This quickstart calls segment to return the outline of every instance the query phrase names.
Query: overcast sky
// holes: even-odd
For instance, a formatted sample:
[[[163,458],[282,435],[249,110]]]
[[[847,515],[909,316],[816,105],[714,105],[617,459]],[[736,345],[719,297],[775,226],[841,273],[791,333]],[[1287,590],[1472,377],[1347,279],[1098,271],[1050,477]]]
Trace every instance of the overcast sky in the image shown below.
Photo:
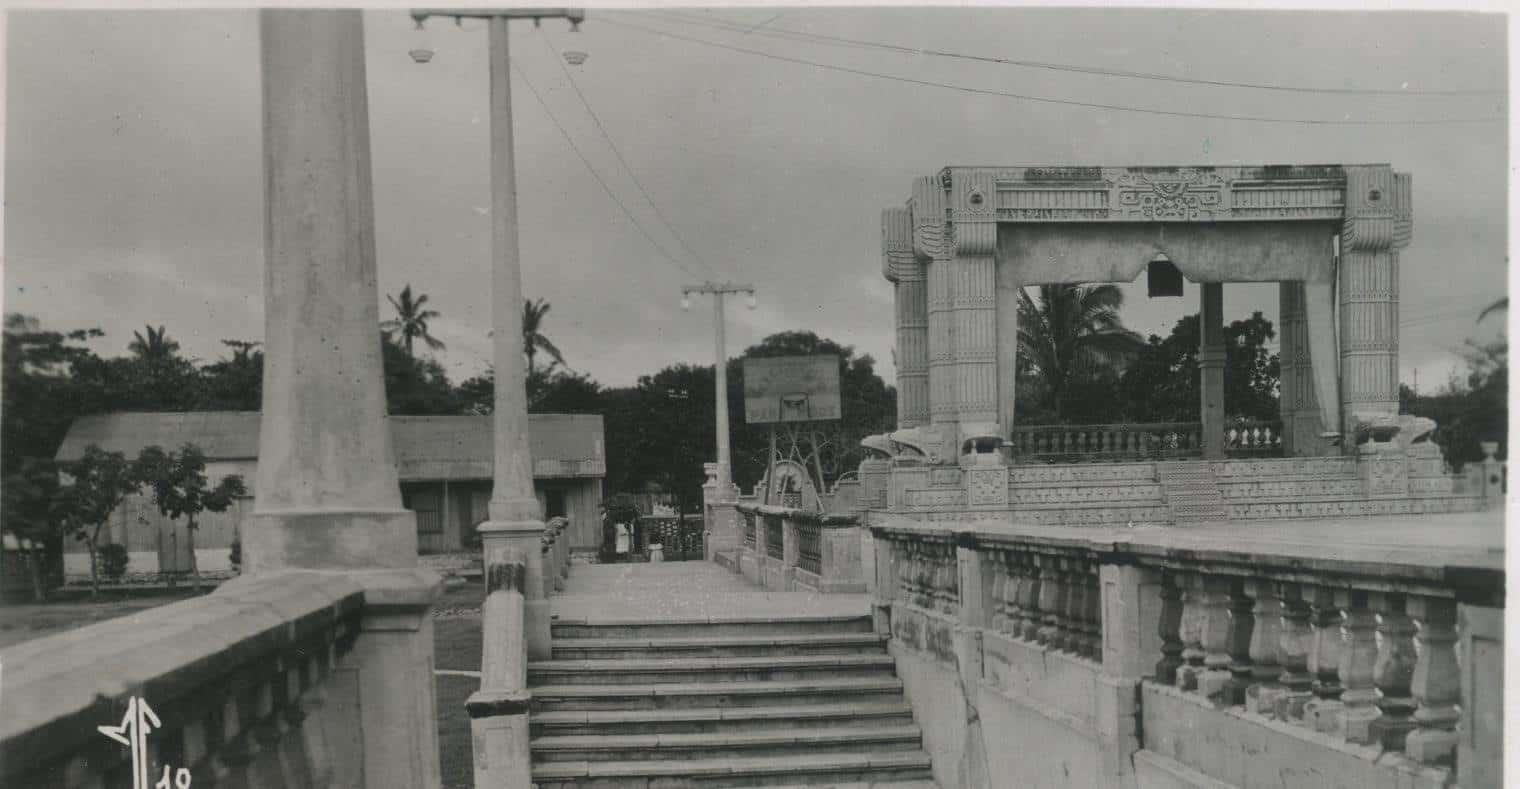
[[[514,25],[513,58],[579,147],[674,263],[641,235],[583,166],[519,75],[513,85],[525,293],[553,303],[546,328],[573,368],[615,386],[674,362],[712,363],[711,306],[704,298],[680,312],[680,285],[707,276],[755,283],[760,309],[730,309],[730,354],[780,329],[809,329],[872,354],[891,372],[892,292],[880,273],[879,210],[906,201],[913,178],[952,164],[1230,164],[1386,162],[1414,176],[1415,236],[1401,260],[1402,376],[1426,391],[1445,380],[1464,337],[1496,335],[1502,321],[1474,325],[1476,311],[1506,291],[1506,124],[1335,126],[1184,118],[1032,102],[848,74],[653,34],[630,25],[782,56],[922,80],[1046,97],[1199,113],[1321,119],[1425,120],[1508,117],[1504,19],[1473,14],[1011,9],[687,10],[671,13],[594,10],[578,34],[559,20]],[[101,353],[118,354],[143,324],[163,324],[189,355],[208,361],[223,355],[220,339],[258,339],[262,333],[262,194],[257,15],[253,11],[12,12],[7,30],[4,309],[38,316],[48,328],[102,327]],[[365,12],[380,286],[388,294],[412,283],[443,315],[432,331],[449,346],[439,357],[457,382],[490,359],[486,37],[480,23],[433,23],[421,34],[402,10]],[[1330,94],[1193,85],[927,56],[797,37],[795,31],[920,48],[1209,80],[1329,88],[1501,91],[1461,96]],[[574,77],[633,171],[696,257],[666,230],[600,135],[551,49],[587,52]],[[1131,288],[1124,319],[1139,331],[1161,333],[1197,306],[1197,298],[1146,300],[1142,281]],[[1226,287],[1226,318],[1276,312],[1276,286]],[[406,53],[421,42],[437,50],[431,64],[415,65]]]

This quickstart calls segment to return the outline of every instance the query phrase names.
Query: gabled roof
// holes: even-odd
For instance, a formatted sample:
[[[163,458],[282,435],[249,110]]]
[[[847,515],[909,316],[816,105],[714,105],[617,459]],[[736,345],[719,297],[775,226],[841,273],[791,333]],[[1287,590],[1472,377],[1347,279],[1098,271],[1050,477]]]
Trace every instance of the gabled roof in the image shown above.
[[[171,450],[190,442],[199,446],[210,461],[255,461],[258,456],[260,412],[210,412],[163,413],[127,412],[80,417],[73,422],[55,457],[62,462],[79,458],[89,444],[135,457],[143,448],[155,444]],[[491,416],[389,416],[399,475],[404,480],[435,479],[491,479],[493,463],[493,425]],[[535,477],[599,477],[605,475],[603,417],[595,414],[533,414],[529,416],[530,441]]]

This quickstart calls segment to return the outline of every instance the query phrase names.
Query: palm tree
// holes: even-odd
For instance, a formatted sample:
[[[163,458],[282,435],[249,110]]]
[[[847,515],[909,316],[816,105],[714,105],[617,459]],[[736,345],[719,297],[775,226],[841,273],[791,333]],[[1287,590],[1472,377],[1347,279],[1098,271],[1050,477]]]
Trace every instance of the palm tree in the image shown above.
[[[564,365],[564,359],[558,348],[540,331],[551,305],[540,298],[535,301],[525,299],[522,330],[523,334],[523,345],[527,360],[529,377],[531,378],[534,368],[534,360],[537,352],[543,351],[556,363]]]
[[[413,348],[414,340],[421,338],[430,349],[439,350],[446,348],[444,343],[431,335],[428,328],[428,320],[442,316],[436,311],[423,309],[423,305],[428,301],[428,296],[422,293],[414,299],[411,288],[408,283],[399,295],[399,299],[388,295],[388,299],[397,312],[397,318],[382,322],[381,329],[388,333],[399,333],[408,356],[414,357]]]
[[[151,325],[145,325],[145,334],[134,331],[134,339],[129,345],[128,350],[142,360],[162,360],[172,358],[180,347],[179,343],[169,338],[165,329],[162,325],[155,330]]]
[[[1145,347],[1145,342],[1138,334],[1124,327],[1118,314],[1123,302],[1123,293],[1116,285],[1039,285],[1039,302],[1033,300],[1026,289],[1019,290],[1018,323],[1019,354],[1045,383],[1047,403],[1060,417],[1068,387],[1080,376],[1100,368],[1120,364]]]

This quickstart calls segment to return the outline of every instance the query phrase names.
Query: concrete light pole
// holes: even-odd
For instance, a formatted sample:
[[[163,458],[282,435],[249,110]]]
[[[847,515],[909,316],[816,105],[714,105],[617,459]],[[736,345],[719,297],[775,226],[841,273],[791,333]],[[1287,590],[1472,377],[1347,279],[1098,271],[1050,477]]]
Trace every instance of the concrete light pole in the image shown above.
[[[717,431],[716,442],[716,462],[718,466],[718,480],[720,490],[726,490],[732,485],[727,390],[724,300],[726,295],[743,293],[748,295],[748,307],[753,310],[756,305],[755,289],[751,284],[719,283],[709,281],[698,285],[689,285],[682,288],[682,309],[689,309],[691,293],[712,294],[714,298],[715,344],[715,370],[716,380],[715,391]]]
[[[522,329],[523,299],[521,281],[510,87],[509,19],[567,18],[574,30],[584,18],[583,10],[545,8],[520,10],[458,9],[412,11],[419,29],[429,17],[486,19],[489,33],[490,146],[492,207],[492,330],[495,374],[494,403],[493,489],[488,511],[490,519],[478,527],[483,543],[488,606],[483,607],[482,688],[467,701],[477,756],[475,763],[476,784],[526,789],[531,783],[528,754],[527,703],[522,667],[525,660],[547,660],[550,656],[550,615],[545,593],[545,568],[541,550],[545,527],[533,484]],[[428,63],[434,53],[419,47],[409,52],[417,63]],[[521,593],[521,620],[511,614],[517,604],[503,602],[516,593]]]

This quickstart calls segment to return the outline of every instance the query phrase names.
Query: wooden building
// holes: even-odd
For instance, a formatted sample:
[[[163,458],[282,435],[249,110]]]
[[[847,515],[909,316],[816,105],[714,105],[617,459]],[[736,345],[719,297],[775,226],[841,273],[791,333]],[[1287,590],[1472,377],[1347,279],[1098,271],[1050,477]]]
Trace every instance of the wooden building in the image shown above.
[[[419,548],[422,553],[455,551],[472,547],[474,528],[486,518],[492,483],[492,417],[467,415],[459,416],[389,416],[404,506],[417,512]],[[195,537],[195,556],[202,572],[229,569],[229,549],[242,523],[255,508],[260,413],[256,412],[191,412],[187,413],[116,413],[82,417],[74,422],[55,457],[60,461],[77,460],[91,444],[135,458],[143,448],[156,444],[172,452],[191,442],[206,454],[208,483],[214,485],[226,475],[241,474],[251,494],[224,513],[203,513]],[[536,491],[546,517],[562,515],[569,519],[572,550],[595,550],[600,538],[600,506],[605,468],[603,416],[582,414],[532,414],[529,422]],[[184,521],[172,522],[158,513],[147,493],[130,498],[113,514],[105,541],[125,544],[129,554],[129,573],[189,571],[189,542]],[[65,574],[88,575],[88,556],[81,542],[65,542]]]

